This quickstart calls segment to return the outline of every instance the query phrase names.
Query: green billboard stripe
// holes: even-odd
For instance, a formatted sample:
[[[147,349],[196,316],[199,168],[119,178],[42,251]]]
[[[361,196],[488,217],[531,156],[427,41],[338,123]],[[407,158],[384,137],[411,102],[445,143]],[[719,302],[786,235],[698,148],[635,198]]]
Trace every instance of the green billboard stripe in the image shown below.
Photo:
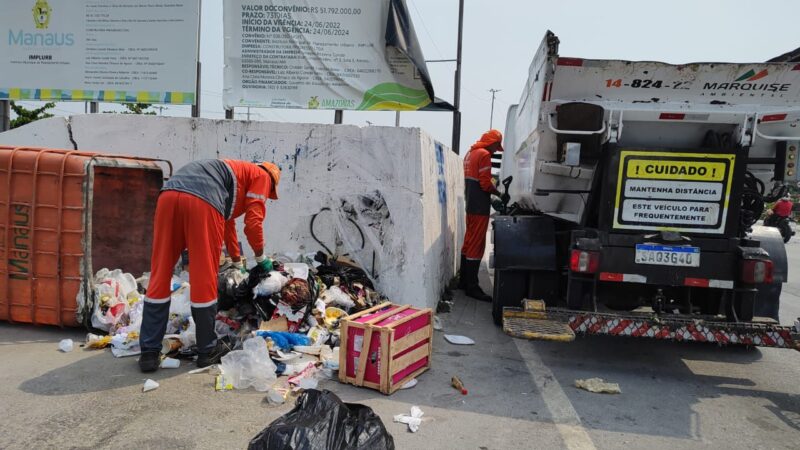
[[[422,108],[431,102],[430,98],[425,90],[414,89],[395,83],[382,83],[366,91],[362,103],[355,109],[360,110],[414,110]]]

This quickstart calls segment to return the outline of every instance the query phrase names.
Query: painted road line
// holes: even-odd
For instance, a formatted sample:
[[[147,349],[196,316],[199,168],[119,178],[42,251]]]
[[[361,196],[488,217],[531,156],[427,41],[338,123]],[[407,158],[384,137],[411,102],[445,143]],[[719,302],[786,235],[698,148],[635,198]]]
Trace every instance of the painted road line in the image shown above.
[[[529,371],[534,382],[543,399],[553,421],[562,438],[567,449],[572,450],[591,450],[596,448],[593,442],[583,426],[579,416],[552,372],[544,363],[536,351],[532,342],[519,339],[513,339],[516,346]]]

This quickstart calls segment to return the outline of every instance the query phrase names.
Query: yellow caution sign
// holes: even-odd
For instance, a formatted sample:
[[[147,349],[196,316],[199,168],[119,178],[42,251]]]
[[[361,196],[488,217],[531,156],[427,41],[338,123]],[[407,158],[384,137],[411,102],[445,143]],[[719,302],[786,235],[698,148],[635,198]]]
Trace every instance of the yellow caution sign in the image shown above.
[[[626,174],[627,178],[632,178],[666,180],[707,181],[721,181],[725,179],[726,175],[726,163],[719,161],[685,160],[653,160],[635,159],[631,158],[628,162]]]

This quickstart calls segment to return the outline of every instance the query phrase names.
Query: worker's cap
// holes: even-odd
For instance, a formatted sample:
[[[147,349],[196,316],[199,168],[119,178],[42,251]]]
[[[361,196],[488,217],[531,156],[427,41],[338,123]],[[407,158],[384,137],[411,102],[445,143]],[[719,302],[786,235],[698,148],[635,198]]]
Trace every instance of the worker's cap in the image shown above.
[[[501,132],[495,129],[490,129],[481,136],[480,140],[475,143],[471,148],[487,148],[492,145],[496,143],[501,145],[498,145],[498,151],[503,151],[502,142],[503,136]]]
[[[272,189],[269,195],[269,199],[277,200],[278,198],[277,190],[281,175],[281,171],[279,167],[274,164],[270,162],[263,162],[258,165],[262,168],[269,174],[272,180]]]

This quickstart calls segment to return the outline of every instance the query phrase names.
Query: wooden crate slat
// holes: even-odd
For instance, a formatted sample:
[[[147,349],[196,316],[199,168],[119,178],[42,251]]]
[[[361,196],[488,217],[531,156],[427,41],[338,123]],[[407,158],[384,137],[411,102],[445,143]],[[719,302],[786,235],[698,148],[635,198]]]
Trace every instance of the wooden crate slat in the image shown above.
[[[390,302],[385,302],[370,308],[346,317],[346,319],[351,321],[356,324],[355,319],[367,315],[388,306],[390,306],[393,304]]]
[[[390,328],[396,328],[401,325],[409,321],[419,317],[423,315],[431,313],[431,309],[423,309],[401,319],[397,321],[387,325]]]
[[[403,305],[403,306],[393,309],[375,317],[371,319],[364,323],[381,328],[385,328],[385,326],[376,325],[382,321],[405,310],[410,308],[410,305]]]
[[[428,351],[428,347],[424,345],[402,356],[393,360],[396,372],[392,373],[391,376],[395,376],[397,372],[399,372],[410,365],[424,358],[429,356]]]
[[[356,383],[360,385],[364,382],[364,378],[366,369],[367,362],[369,358],[369,350],[373,333],[371,327],[366,327],[361,349],[360,351],[358,368],[356,374]]]
[[[392,354],[398,354],[413,346],[423,340],[431,337],[430,327],[425,327],[413,332],[395,341],[391,346]]]

